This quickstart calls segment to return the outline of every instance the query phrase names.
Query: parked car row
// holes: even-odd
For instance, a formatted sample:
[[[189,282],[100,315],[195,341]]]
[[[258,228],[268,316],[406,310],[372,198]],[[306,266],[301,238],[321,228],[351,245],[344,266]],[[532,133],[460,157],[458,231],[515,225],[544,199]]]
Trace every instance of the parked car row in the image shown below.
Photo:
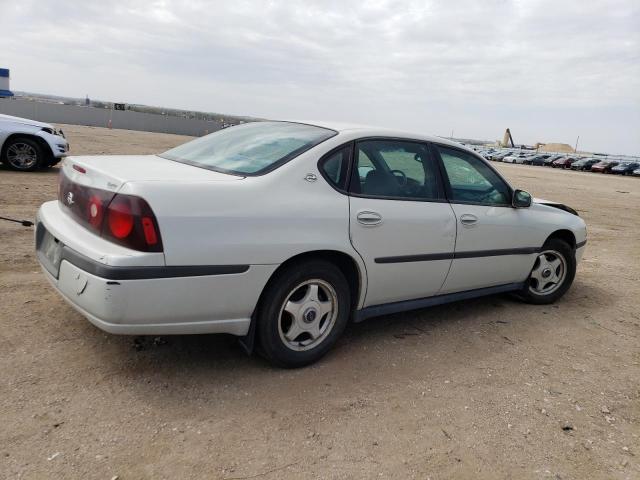
[[[640,176],[640,160],[619,158],[591,156],[583,156],[567,154],[541,153],[524,150],[498,150],[491,148],[477,150],[479,154],[488,160],[507,163],[522,164],[538,166],[546,166],[554,168],[570,169],[577,171],[588,171],[600,173],[605,173]]]

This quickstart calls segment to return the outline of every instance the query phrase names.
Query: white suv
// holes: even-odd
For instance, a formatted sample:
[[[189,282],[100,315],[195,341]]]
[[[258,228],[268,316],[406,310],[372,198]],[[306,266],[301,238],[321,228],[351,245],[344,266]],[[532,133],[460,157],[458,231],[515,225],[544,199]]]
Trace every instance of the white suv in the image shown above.
[[[336,341],[349,321],[509,291],[531,303],[552,303],[569,289],[586,243],[585,223],[569,206],[533,199],[528,193],[513,189],[482,157],[458,144],[435,137],[372,128],[284,122],[257,122],[229,128],[192,141],[159,155],[70,157],[63,162],[58,200],[44,203],[37,214],[36,251],[46,276],[66,300],[99,328],[117,334],[171,334],[228,333],[242,337],[249,347],[256,338],[262,353],[277,365],[301,366],[319,359]]]
[[[0,114],[0,161],[12,169],[24,171],[31,171],[57,164],[68,153],[69,145],[62,132],[49,124],[18,117]]]

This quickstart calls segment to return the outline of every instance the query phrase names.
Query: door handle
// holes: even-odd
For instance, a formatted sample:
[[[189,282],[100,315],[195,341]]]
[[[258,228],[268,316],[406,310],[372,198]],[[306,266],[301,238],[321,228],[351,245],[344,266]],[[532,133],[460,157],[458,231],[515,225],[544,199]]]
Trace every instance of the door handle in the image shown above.
[[[379,213],[371,211],[362,211],[357,214],[357,221],[361,224],[367,226],[372,226],[379,225],[382,221],[382,217]]]
[[[467,226],[471,226],[476,224],[478,222],[478,218],[474,215],[470,214],[464,214],[460,216],[460,221],[463,225]]]

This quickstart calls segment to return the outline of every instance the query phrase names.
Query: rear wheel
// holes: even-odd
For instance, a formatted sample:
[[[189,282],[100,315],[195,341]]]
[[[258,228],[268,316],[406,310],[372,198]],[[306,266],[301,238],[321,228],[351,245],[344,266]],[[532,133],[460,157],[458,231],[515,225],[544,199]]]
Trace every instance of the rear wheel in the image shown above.
[[[571,246],[564,241],[557,238],[552,238],[547,241],[536,259],[534,265],[525,285],[518,295],[524,301],[535,304],[551,304],[564,295],[571,285],[575,276],[576,267],[575,254]]]
[[[279,273],[267,288],[258,310],[257,321],[257,330],[262,354],[273,363],[279,366],[290,368],[301,367],[317,361],[330,350],[344,330],[348,320],[350,309],[350,290],[344,275],[334,264],[321,260],[312,260],[293,265]]]
[[[3,162],[11,169],[22,171],[33,171],[41,168],[44,164],[44,153],[42,147],[37,141],[24,137],[11,139],[4,148]]]

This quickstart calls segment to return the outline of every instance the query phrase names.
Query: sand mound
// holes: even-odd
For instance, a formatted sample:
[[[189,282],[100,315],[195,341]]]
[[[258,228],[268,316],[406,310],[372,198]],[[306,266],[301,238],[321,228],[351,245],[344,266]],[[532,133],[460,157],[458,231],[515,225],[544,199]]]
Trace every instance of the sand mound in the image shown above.
[[[561,143],[547,143],[540,147],[539,151],[547,152],[551,152],[570,153],[574,152],[574,148],[567,144]]]

